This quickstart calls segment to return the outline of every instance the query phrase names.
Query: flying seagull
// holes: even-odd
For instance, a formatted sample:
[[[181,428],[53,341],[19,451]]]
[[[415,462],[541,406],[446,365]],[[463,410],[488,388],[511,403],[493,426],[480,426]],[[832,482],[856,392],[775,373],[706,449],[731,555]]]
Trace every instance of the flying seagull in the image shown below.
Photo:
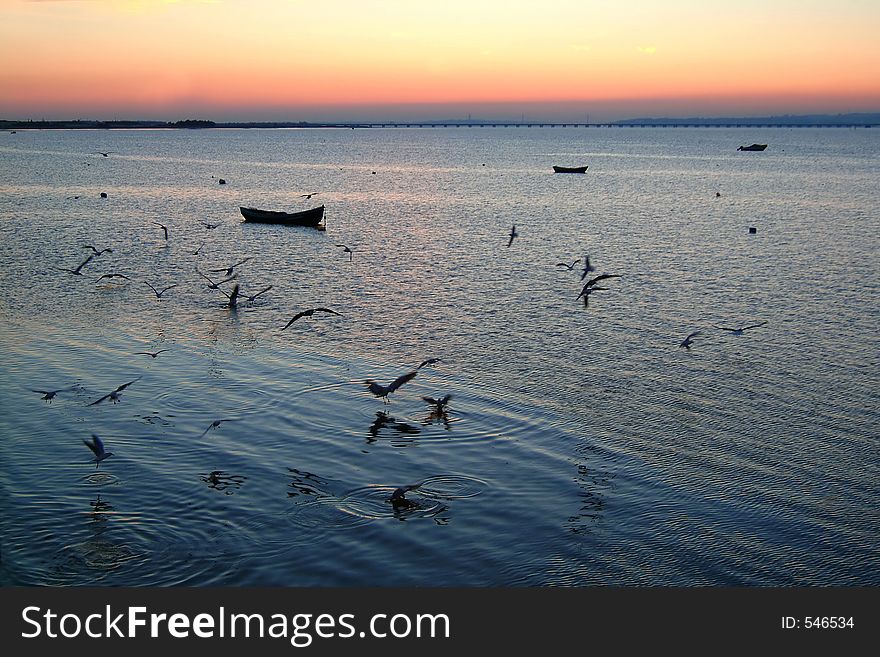
[[[108,154],[114,153],[113,151],[109,151],[107,152],[94,152],[91,154],[96,154],[100,155],[104,157],[108,157],[110,155]]]
[[[734,335],[741,335],[747,330],[758,327],[762,326],[768,323],[766,320],[757,324],[749,325],[736,328],[723,327],[719,326],[714,326],[715,328],[731,332]]]
[[[316,193],[302,194],[301,193],[300,197],[309,200],[307,199],[311,199],[311,197],[318,194],[318,192],[314,192]]]
[[[353,253],[351,248],[345,245],[341,244],[336,244],[335,246],[343,248],[343,251],[348,253],[349,254],[350,262],[352,259]]]
[[[510,247],[513,241],[517,236],[518,238],[518,234],[516,231],[516,225],[514,224],[511,229],[509,236],[509,241],[506,247]]]
[[[99,256],[106,252],[111,253],[114,251],[110,248],[106,248],[99,250],[93,245],[83,245],[82,248],[85,249],[91,249],[95,256]]]
[[[193,252],[194,257],[195,256],[199,255],[199,254],[201,250],[204,246],[204,242],[203,244],[199,246],[197,250]]]
[[[96,401],[87,405],[90,406],[99,404],[107,399],[111,399],[115,405],[119,400],[120,395],[119,394],[129,386],[140,379],[142,377],[137,377],[137,378],[127,383],[123,384],[119,386],[113,391],[102,397]]]
[[[385,403],[388,403],[387,396],[402,385],[411,380],[417,375],[418,370],[414,370],[399,377],[387,386],[384,386],[369,379],[364,382],[367,386],[370,392],[377,397],[382,397]]]
[[[209,270],[210,273],[215,273],[224,272],[226,276],[232,276],[234,268],[251,260],[251,257],[248,257],[243,260],[224,268]]]
[[[135,355],[147,355],[154,359],[160,354],[164,352],[168,351],[168,349],[161,349],[161,350],[154,352],[135,352]]]
[[[339,315],[341,314],[327,308],[313,308],[308,310],[297,313],[281,330],[283,331],[300,318],[305,317],[310,317],[316,312],[324,312],[329,313],[335,315]]]
[[[81,269],[87,264],[95,257],[94,254],[91,254],[81,263],[74,269],[57,268],[61,271],[65,271],[72,274],[77,275],[82,275]]]
[[[273,288],[273,285],[270,285],[265,288],[254,294],[247,297],[246,300],[247,303],[251,303],[255,301],[257,297],[267,292]]]
[[[83,440],[82,442],[94,453],[95,457],[93,460],[96,464],[96,470],[100,463],[100,462],[113,455],[113,453],[106,451],[103,442],[96,434],[92,434],[92,441]]]
[[[158,290],[147,281],[142,281],[147,285],[148,285],[155,294],[158,299],[161,299],[163,294],[167,291],[179,285],[175,283],[164,288],[160,291]]]
[[[233,280],[237,278],[237,273],[219,282],[215,282],[205,274],[201,272],[198,268],[195,268],[195,272],[207,280],[209,289],[219,289],[219,286],[225,283]]]
[[[153,223],[163,229],[164,233],[164,238],[167,242],[168,238],[168,229],[165,225],[158,222]]]
[[[436,399],[429,396],[423,396],[422,400],[435,408],[431,410],[439,415],[445,413],[445,407],[451,398],[451,394],[448,394],[441,398]]]
[[[610,278],[617,277],[621,277],[621,275],[611,274],[602,274],[589,280],[583,287],[581,293],[578,295],[577,300],[584,296],[585,302],[585,306],[588,302],[588,295],[594,291],[601,290],[605,290],[606,288],[597,287],[596,284],[600,281]]]
[[[589,273],[595,271],[595,267],[590,264],[590,260],[589,255],[585,255],[585,263],[583,271],[580,280],[584,280]]]
[[[420,369],[425,366],[432,365],[437,363],[442,362],[440,358],[431,358],[424,360],[416,369]]]
[[[47,391],[43,390],[31,389],[32,392],[34,392],[44,395],[40,398],[50,404],[58,393],[65,391],[73,389],[71,388],[63,388],[57,390]]]
[[[573,271],[575,265],[580,262],[580,259],[576,260],[570,264],[568,264],[564,262],[559,262],[554,266],[561,267],[559,266],[564,267],[569,271]]]
[[[684,348],[689,350],[690,346],[693,342],[693,338],[698,336],[702,334],[702,331],[697,331],[690,334],[680,343],[679,348]]]
[[[200,222],[208,229],[214,229],[218,228],[221,224],[212,224],[208,222]]]
[[[130,280],[130,278],[123,274],[115,273],[107,273],[99,277],[95,282],[96,283],[103,279],[108,278],[121,278],[126,280]]]
[[[235,421],[235,418],[226,418],[224,419],[216,420],[211,423],[206,430],[202,433],[200,437],[204,437],[209,432],[219,427],[221,423],[231,421]]]

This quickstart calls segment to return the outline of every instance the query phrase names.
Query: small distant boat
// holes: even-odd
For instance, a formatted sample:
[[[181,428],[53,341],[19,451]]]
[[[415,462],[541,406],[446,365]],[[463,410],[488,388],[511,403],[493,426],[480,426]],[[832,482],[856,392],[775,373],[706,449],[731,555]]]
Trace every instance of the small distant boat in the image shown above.
[[[766,144],[760,144],[754,143],[748,146],[741,146],[736,150],[741,151],[762,151],[766,149],[768,145]]]
[[[584,174],[589,166],[575,167],[570,167],[558,166],[554,165],[553,169],[555,173],[575,173]]]
[[[245,222],[305,226],[319,228],[320,223],[323,218],[325,206],[322,205],[315,208],[303,211],[290,213],[277,211],[270,211],[251,208],[240,207],[241,214],[243,215]]]

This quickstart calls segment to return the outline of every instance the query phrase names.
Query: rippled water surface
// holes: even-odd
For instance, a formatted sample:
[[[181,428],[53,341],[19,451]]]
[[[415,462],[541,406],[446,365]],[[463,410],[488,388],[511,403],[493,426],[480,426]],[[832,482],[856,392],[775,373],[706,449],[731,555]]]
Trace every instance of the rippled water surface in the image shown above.
[[[455,129],[381,130],[33,131],[0,134],[0,321],[0,531],[0,584],[52,585],[880,585],[878,198],[879,131],[863,129]],[[242,224],[238,208],[303,209],[324,203],[327,230]],[[197,274],[245,260],[235,271],[244,296],[272,289],[235,310]],[[582,305],[580,271],[555,266],[586,255],[599,273],[617,273]],[[441,358],[383,400],[369,394],[364,379],[387,384],[429,358]],[[83,440],[99,435],[113,455],[96,466]],[[340,313],[308,316],[281,330],[294,314],[319,305]],[[590,165],[586,175],[553,175],[553,165]],[[417,483],[403,504],[389,501],[396,487]],[[71,273],[89,254],[86,245],[112,249]],[[444,413],[420,399],[453,395]],[[769,143],[765,152],[736,152],[738,144]],[[94,402],[130,380],[117,401]],[[762,323],[739,336],[720,329]],[[158,299],[144,281],[160,288],[177,284]],[[700,330],[689,351],[678,343]]]

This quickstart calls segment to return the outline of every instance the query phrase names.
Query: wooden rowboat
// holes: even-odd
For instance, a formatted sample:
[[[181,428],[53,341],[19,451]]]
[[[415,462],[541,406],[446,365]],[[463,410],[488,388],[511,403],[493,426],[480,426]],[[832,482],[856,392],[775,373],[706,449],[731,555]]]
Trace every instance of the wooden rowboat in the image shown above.
[[[553,167],[554,173],[575,173],[584,174],[589,166],[575,167],[570,167],[558,166],[554,165]]]
[[[323,217],[325,207],[322,205],[318,207],[303,211],[290,213],[277,211],[270,211],[251,208],[240,207],[241,214],[243,215],[245,222],[318,227]]]

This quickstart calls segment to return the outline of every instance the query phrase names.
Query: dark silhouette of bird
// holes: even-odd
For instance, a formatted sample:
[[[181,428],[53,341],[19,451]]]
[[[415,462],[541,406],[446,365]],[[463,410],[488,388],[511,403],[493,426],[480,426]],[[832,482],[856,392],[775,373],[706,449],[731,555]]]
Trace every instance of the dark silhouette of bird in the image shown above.
[[[103,279],[108,278],[108,279],[115,278],[121,278],[126,280],[130,280],[130,278],[123,274],[115,273],[107,273],[99,277],[95,282],[96,283]]]
[[[113,455],[113,453],[106,450],[102,441],[96,434],[92,434],[92,441],[83,440],[82,442],[94,453],[95,457],[93,461],[96,465],[96,470],[102,461]]]
[[[300,197],[308,200],[309,199],[313,198],[311,197],[318,194],[318,192],[314,192],[316,193],[301,194]]]
[[[225,179],[221,178],[218,180],[218,184],[223,185],[227,184]]]
[[[164,238],[167,242],[169,232],[167,227],[165,225],[158,222],[154,222],[154,224],[163,229],[164,234]]]
[[[416,368],[417,370],[429,365],[432,365],[437,363],[442,362],[440,358],[430,358],[421,362],[421,364]]]
[[[584,259],[585,263],[580,280],[584,280],[589,273],[595,271],[595,267],[590,264],[590,260],[589,255],[585,255]]]
[[[155,294],[157,299],[161,299],[163,294],[169,290],[178,286],[176,283],[168,286],[164,288],[160,291],[156,289],[153,285],[146,281],[142,281],[147,285],[148,285]]]
[[[413,379],[417,374],[419,370],[414,370],[399,377],[388,385],[384,386],[370,379],[364,382],[371,393],[378,397],[382,397],[385,403],[389,403],[387,396],[407,382]]]
[[[201,250],[204,246],[204,243],[198,247],[198,249],[191,254],[195,256],[199,255],[199,254]]]
[[[105,199],[109,197],[108,196],[106,192],[101,192],[100,195],[100,197]]]
[[[329,313],[334,315],[341,316],[339,313],[327,308],[319,307],[321,308],[313,308],[296,314],[281,330],[283,331],[299,319],[303,317],[311,317],[316,312],[322,312]]]
[[[690,334],[680,343],[679,348],[684,348],[689,350],[690,346],[693,342],[693,338],[698,336],[702,334],[702,331],[697,331]]]
[[[388,501],[395,505],[405,504],[409,502],[405,497],[406,493],[420,488],[423,483],[417,483],[415,484],[405,485],[395,489]]]
[[[237,307],[238,299],[240,291],[240,286],[237,282],[233,287],[232,292],[228,294],[223,290],[219,288],[214,288],[217,289],[226,296],[228,300],[227,307],[231,309],[236,309]]]
[[[611,274],[602,274],[591,279],[584,285],[582,290],[576,299],[580,299],[583,296],[588,295],[590,290],[605,289],[596,287],[596,283],[603,280],[616,277],[621,277],[621,275]]]
[[[508,249],[510,247],[514,239],[519,236],[518,232],[516,230],[516,225],[514,224],[511,229],[509,236],[509,241],[507,245]]]
[[[437,399],[427,396],[423,396],[422,400],[435,408],[431,409],[437,414],[441,414],[445,413],[445,408],[451,398],[451,394],[448,394],[441,398]]]
[[[164,349],[154,352],[135,352],[135,355],[147,355],[154,359],[160,354],[164,352],[168,351],[168,349]]]
[[[119,401],[120,393],[135,382],[139,380],[142,377],[137,377],[137,378],[127,383],[120,385],[114,390],[94,402],[87,405],[89,406],[96,405],[108,399],[109,399],[115,404]]]
[[[258,297],[272,289],[274,285],[270,285],[256,293],[252,295],[246,297],[246,303],[251,303],[255,301]]]
[[[573,267],[580,262],[580,259],[576,260],[570,264],[568,264],[564,262],[559,262],[554,266],[560,267],[560,266],[565,268],[569,271],[571,271],[575,268]]]
[[[203,273],[197,268],[195,268],[195,272],[208,281],[208,289],[219,289],[219,286],[223,284],[236,279],[237,278],[237,274],[232,275],[224,280],[218,282],[214,282],[210,277]]]
[[[91,154],[95,154],[100,155],[104,157],[108,157],[110,155],[108,154],[114,153],[113,151],[109,151],[107,152],[94,152]]]
[[[343,251],[348,253],[351,262],[352,258],[353,253],[351,248],[345,245],[341,244],[336,244],[335,246],[343,248]]]
[[[213,421],[201,435],[200,437],[204,437],[209,432],[219,427],[221,423],[231,421],[236,421],[236,418],[226,418]]]
[[[739,327],[737,328],[723,327],[715,325],[714,328],[727,331],[734,335],[742,335],[745,331],[762,326],[768,323],[767,320],[759,323],[751,325]]]
[[[57,268],[61,271],[64,271],[76,275],[82,275],[81,269],[94,259],[95,255],[91,254],[81,263],[74,269]]]
[[[224,272],[226,276],[230,276],[233,274],[234,268],[239,266],[251,260],[251,257],[248,257],[240,261],[225,268],[209,270],[210,273],[217,273]]]
[[[200,222],[207,228],[205,229],[210,229],[209,230],[218,228],[221,224],[214,224],[207,222]]]
[[[111,253],[114,251],[110,248],[106,248],[99,250],[93,245],[83,245],[82,248],[87,249],[91,249],[95,256],[99,256],[105,253]]]
[[[58,393],[66,391],[73,389],[69,387],[50,391],[43,390],[31,389],[31,391],[42,394],[41,400],[51,403]]]

